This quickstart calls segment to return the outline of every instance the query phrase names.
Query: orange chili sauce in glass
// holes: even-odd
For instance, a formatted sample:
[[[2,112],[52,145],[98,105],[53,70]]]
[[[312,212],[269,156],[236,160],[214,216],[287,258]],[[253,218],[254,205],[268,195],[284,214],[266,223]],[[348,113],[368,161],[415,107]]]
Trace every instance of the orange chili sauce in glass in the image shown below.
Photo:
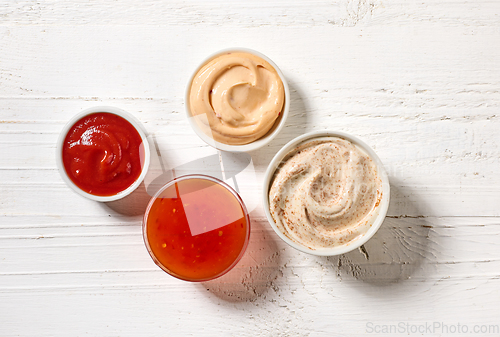
[[[150,255],[158,266],[171,275],[184,280],[193,281],[205,281],[221,276],[231,269],[241,258],[248,244],[250,229],[250,222],[247,212],[241,199],[230,187],[214,178],[198,175],[178,178],[167,184],[150,202],[144,218],[143,229],[144,239]]]
[[[120,116],[110,113],[93,113],[82,118],[75,123],[68,132],[64,141],[62,151],[63,165],[70,179],[82,190],[90,194],[101,196],[108,196],[115,195],[131,186],[140,176],[142,169],[142,159],[144,155],[144,149],[141,136],[132,124]]]

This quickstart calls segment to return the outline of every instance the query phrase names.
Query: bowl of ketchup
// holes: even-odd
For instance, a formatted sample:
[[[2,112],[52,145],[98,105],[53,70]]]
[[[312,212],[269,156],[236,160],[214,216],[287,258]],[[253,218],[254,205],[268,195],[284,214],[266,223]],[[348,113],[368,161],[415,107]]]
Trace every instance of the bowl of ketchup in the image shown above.
[[[140,185],[146,174],[149,166],[150,156],[149,144],[142,126],[138,120],[126,111],[113,107],[99,106],[84,110],[70,119],[61,132],[56,147],[56,161],[61,176],[65,183],[77,193],[90,199],[103,202],[118,200],[130,194]]]
[[[186,175],[172,180],[163,186],[149,202],[143,221],[143,236],[146,247],[152,259],[162,270],[175,277],[182,280],[196,282],[212,280],[225,274],[235,266],[243,255],[248,244],[250,232],[250,219],[242,199],[229,185],[213,177],[202,175]]]

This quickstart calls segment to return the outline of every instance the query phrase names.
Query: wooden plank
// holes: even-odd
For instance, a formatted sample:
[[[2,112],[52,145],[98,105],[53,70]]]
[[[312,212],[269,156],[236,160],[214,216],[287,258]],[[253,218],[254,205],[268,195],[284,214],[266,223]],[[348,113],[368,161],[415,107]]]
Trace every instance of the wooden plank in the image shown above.
[[[152,333],[161,333],[167,327],[170,333],[179,334],[199,333],[203,328],[210,335],[220,331],[258,334],[263,332],[304,335],[306,330],[321,335],[333,331],[346,335],[357,335],[365,331],[366,323],[389,324],[443,321],[449,324],[492,324],[496,315],[490,310],[498,304],[499,250],[495,237],[500,229],[500,218],[389,218],[379,232],[366,246],[369,260],[357,250],[339,258],[319,258],[296,252],[281,242],[264,223],[264,219],[256,219],[248,252],[236,269],[220,279],[200,284],[194,284],[178,281],[158,270],[146,254],[138,228],[126,226],[128,244],[124,242],[123,230],[118,223],[97,227],[98,223],[89,226],[57,225],[35,226],[15,230],[44,233],[53,232],[52,236],[36,239],[6,237],[0,234],[3,269],[0,276],[0,305],[6,314],[3,330],[30,334],[37,330],[39,335],[57,334],[53,326],[65,329],[71,327],[77,332],[120,334],[146,329]],[[463,303],[481,304],[470,311],[462,307]],[[294,323],[280,323],[282,317],[295,317]],[[182,317],[199,317],[188,325]],[[20,258],[27,249],[33,253],[32,257]],[[15,300],[17,304],[12,311],[5,306]],[[25,317],[31,317],[31,324],[23,324]],[[105,316],[99,311],[104,309],[113,312]],[[136,317],[122,322],[115,318]],[[5,246],[5,241],[13,241],[14,245]],[[43,305],[48,300],[52,305],[48,308]],[[102,308],[87,312],[89,307]],[[24,308],[23,314],[16,308]],[[462,309],[447,310],[451,307]]]
[[[131,1],[50,1],[18,0],[0,2],[0,313],[0,336],[155,336],[357,336],[370,332],[369,326],[407,326],[399,335],[448,335],[456,333],[442,330],[412,332],[408,326],[430,325],[467,326],[467,335],[498,335],[500,249],[497,240],[500,234],[500,140],[498,136],[500,95],[500,3],[496,1],[425,0],[421,1],[374,0],[304,1]],[[237,180],[244,198],[252,212],[251,242],[245,255],[235,269],[220,279],[199,284],[180,282],[157,269],[142,243],[141,220],[156,178],[173,168],[221,174],[209,158],[217,153],[196,137],[184,116],[184,94],[187,80],[200,61],[211,53],[233,45],[257,49],[275,61],[287,77],[291,91],[291,113],[284,131],[267,147],[251,153],[252,165]],[[361,250],[330,258],[314,257],[295,251],[280,240],[267,223],[261,204],[261,178],[271,158],[286,142],[305,132],[326,129],[342,130],[361,137],[378,152],[391,178],[392,196],[388,217],[379,232]],[[66,188],[55,166],[55,142],[65,122],[78,111],[96,105],[113,105],[133,113],[146,128],[161,160],[155,157],[145,183],[131,197],[105,205],[84,199]],[[474,327],[491,329],[480,334],[472,331]]]
[[[271,2],[265,1],[237,2],[225,0],[216,0],[209,3],[202,1],[171,1],[165,2],[143,1],[139,4],[131,0],[89,2],[80,0],[70,2],[52,1],[17,0],[13,2],[6,2],[0,9],[4,24],[13,25],[159,25],[186,26],[216,26],[223,25],[243,28],[264,26],[333,27],[343,27],[385,25],[407,26],[429,24],[447,27],[466,26],[473,27],[498,25],[498,5],[495,1],[479,0],[473,2],[448,0],[407,1],[389,0],[383,1],[377,0],[361,1],[343,0],[328,2],[315,0],[307,1],[294,1],[276,0]]]
[[[500,162],[500,140],[496,136],[500,121],[495,119],[466,122],[460,117],[443,120],[396,119],[391,116],[370,117],[362,116],[342,116],[334,119],[322,112],[308,113],[314,119],[318,119],[316,124],[304,119],[298,108],[294,107],[285,129],[269,146],[250,154],[254,171],[253,183],[239,178],[239,183],[248,183],[243,194],[253,208],[261,202],[261,177],[272,157],[287,141],[304,132],[326,128],[348,132],[363,138],[375,149],[385,165],[391,179],[392,197],[389,215],[470,216],[478,215],[498,216],[500,211],[500,182],[497,173]],[[154,151],[153,156],[160,152],[163,167],[155,157],[143,189],[164,172],[204,157],[216,155],[215,151],[201,141],[190,128],[183,112],[164,111],[161,102],[150,100],[139,103],[125,99],[113,101],[85,102],[78,109],[79,100],[74,99],[59,101],[57,109],[52,111],[53,99],[34,100],[28,104],[11,99],[4,100],[10,108],[3,118],[9,122],[0,124],[0,148],[3,154],[0,158],[0,184],[4,192],[0,196],[5,214],[15,214],[26,213],[26,205],[32,205],[28,211],[40,214],[47,208],[44,201],[49,199],[35,200],[48,192],[56,202],[52,213],[67,214],[69,210],[83,214],[88,211],[77,211],[82,204],[84,209],[90,203],[76,196],[64,185],[55,167],[55,144],[59,132],[67,119],[82,108],[102,104],[113,104],[125,108],[139,118],[150,134]],[[186,173],[199,173],[194,163]],[[46,121],[37,122],[40,115],[46,116]],[[213,167],[211,174],[217,174],[218,167]],[[29,189],[36,193],[24,195]],[[16,119],[23,113],[25,120]],[[145,195],[138,193],[141,200]]]

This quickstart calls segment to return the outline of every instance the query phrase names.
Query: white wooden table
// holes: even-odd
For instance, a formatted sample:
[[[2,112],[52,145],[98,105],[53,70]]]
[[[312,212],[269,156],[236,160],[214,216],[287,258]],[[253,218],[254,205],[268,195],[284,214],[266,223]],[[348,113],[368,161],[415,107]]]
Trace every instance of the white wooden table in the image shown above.
[[[355,336],[367,334],[422,335],[500,335],[500,1],[466,0],[212,1],[178,1],[0,0],[0,336]],[[148,131],[167,170],[216,153],[193,133],[184,114],[184,92],[188,77],[202,59],[220,49],[236,46],[256,49],[275,61],[288,79],[291,91],[291,115],[283,132],[267,147],[250,153],[256,177],[242,194],[253,210],[251,240],[245,256],[233,271],[218,280],[195,284],[176,280],[155,267],[144,246],[141,231],[141,216],[148,201],[147,185],[161,170],[157,159],[145,184],[130,197],[107,205],[87,200],[72,192],[62,181],[55,165],[55,142],[65,122],[82,109],[98,105],[113,105],[134,114]],[[288,141],[305,132],[326,129],[340,130],[361,137],[376,150],[389,172],[393,194],[387,219],[376,236],[365,245],[368,259],[358,250],[339,257],[323,258],[302,254],[282,243],[267,223],[261,204],[261,183],[264,170],[275,153]]]

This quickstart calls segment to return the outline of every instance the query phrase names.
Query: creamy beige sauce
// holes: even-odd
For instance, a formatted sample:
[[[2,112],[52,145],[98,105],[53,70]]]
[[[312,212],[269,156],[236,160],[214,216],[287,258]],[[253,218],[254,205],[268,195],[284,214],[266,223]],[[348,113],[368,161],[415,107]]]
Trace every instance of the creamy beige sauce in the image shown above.
[[[283,109],[285,97],[283,84],[276,70],[266,61],[259,57],[252,54],[240,52],[234,52],[221,55],[211,60],[199,70],[192,81],[189,96],[189,107],[192,115],[202,130],[216,141],[231,145],[240,145],[250,143],[264,136],[272,127]]]
[[[382,184],[376,164],[365,152],[347,140],[335,137],[325,137],[305,142],[289,153],[283,160],[283,166],[276,171],[269,193],[270,212],[278,228],[293,241],[315,250],[347,244],[360,237],[367,232],[378,214],[379,205],[382,198]]]

